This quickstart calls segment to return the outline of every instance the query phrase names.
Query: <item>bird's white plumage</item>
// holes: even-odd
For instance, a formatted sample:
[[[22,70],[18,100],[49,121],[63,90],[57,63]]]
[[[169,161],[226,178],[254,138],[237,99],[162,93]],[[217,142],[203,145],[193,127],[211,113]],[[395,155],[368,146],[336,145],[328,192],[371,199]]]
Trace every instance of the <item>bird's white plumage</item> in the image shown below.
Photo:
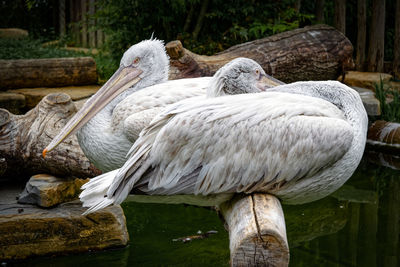
[[[142,129],[149,124],[156,114],[157,114],[165,107],[184,99],[201,96],[205,99],[207,90],[212,89],[212,92],[208,92],[208,96],[218,96],[228,94],[233,94],[258,92],[262,91],[256,85],[265,73],[259,65],[255,61],[244,58],[238,58],[228,63],[223,67],[212,77],[208,77],[184,79],[164,82],[152,82],[148,85],[159,83],[141,90],[135,90],[114,101],[87,123],[77,134],[80,145],[85,154],[95,165],[103,171],[110,171],[122,166],[126,160],[126,154],[137,138]],[[121,63],[130,60],[124,60],[131,53],[136,54],[135,49],[132,48],[126,52]],[[150,73],[143,80],[152,78]],[[139,84],[137,87],[143,89],[143,86]]]
[[[107,183],[110,187],[104,200],[98,199],[97,204],[91,205],[91,211],[102,207],[112,199],[112,203],[120,203],[126,198],[133,187],[149,194],[205,194],[236,192],[269,192],[289,203],[303,203],[320,198],[332,192],[342,185],[353,173],[361,159],[365,144],[367,125],[367,116],[359,96],[355,91],[337,82],[302,82],[273,88],[273,92],[250,95],[230,96],[212,99],[196,100],[190,99],[168,107],[163,113],[158,115],[142,133],[130,151],[130,158],[114,177],[114,173],[108,177]]]
[[[140,131],[148,125],[157,113],[158,113],[166,106],[188,98],[200,96],[205,96],[207,88],[212,78],[213,77],[203,77],[201,78],[193,78],[170,81],[149,87],[144,90],[141,90],[129,96],[118,104],[114,110],[112,116],[112,130],[115,131],[122,130],[125,135],[133,142],[138,138]]]

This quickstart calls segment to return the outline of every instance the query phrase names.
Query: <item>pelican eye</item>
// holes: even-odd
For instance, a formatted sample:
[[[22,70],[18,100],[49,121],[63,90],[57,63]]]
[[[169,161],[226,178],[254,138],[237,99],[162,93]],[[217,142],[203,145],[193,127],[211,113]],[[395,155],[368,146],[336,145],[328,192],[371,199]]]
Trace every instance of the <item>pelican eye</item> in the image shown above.
[[[260,74],[260,70],[258,69],[256,69],[255,72],[258,76]]]
[[[140,59],[138,57],[134,59],[133,64],[133,65],[137,65],[140,61]]]

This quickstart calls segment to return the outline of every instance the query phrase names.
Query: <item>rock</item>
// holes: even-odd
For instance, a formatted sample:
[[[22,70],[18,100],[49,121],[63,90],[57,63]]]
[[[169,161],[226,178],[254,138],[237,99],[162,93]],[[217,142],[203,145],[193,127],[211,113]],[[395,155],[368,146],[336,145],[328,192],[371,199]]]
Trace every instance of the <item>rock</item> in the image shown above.
[[[379,84],[380,83],[380,79],[382,79],[384,83],[389,83],[389,82],[393,77],[392,75],[384,73],[364,72],[352,71],[348,71],[345,76],[345,78],[344,83],[349,86],[353,86],[357,87],[366,88],[370,89],[375,90],[375,84]],[[341,76],[337,79],[342,82],[342,76]]]
[[[0,108],[3,108],[15,114],[19,114],[23,113],[22,109],[24,108],[26,103],[25,96],[17,93],[9,92],[0,92]]]
[[[90,179],[78,179],[80,178],[66,179],[59,178],[46,174],[37,174],[39,175],[32,176],[27,183],[25,188],[19,197],[18,202],[24,204],[34,204],[43,207],[50,207],[76,199],[81,191],[80,187]]]
[[[381,115],[381,111],[380,104],[379,100],[375,97],[374,91],[368,89],[357,87],[351,87],[354,89],[359,93],[363,103],[368,115],[371,116],[377,116]]]
[[[0,188],[0,261],[22,259],[34,256],[66,254],[82,252],[86,252],[90,250],[101,250],[109,248],[121,247],[127,245],[129,237],[127,230],[125,217],[120,206],[112,206],[86,216],[81,215],[85,210],[78,201],[65,203],[58,206],[52,209],[44,209],[29,205],[16,203],[15,196],[17,193],[16,189],[8,189]]]
[[[369,146],[376,147],[380,150],[384,151],[389,152],[399,153],[400,149],[400,123],[388,122],[382,120],[378,120],[371,124],[368,130],[367,143]]]
[[[13,93],[17,93],[25,96],[26,102],[26,108],[30,109],[34,108],[40,101],[43,97],[49,94],[61,92],[69,95],[73,101],[75,101],[89,97],[95,93],[101,87],[98,85],[88,85],[84,86],[71,86],[63,87],[43,88],[31,88],[13,89],[6,92]]]
[[[6,38],[15,39],[19,39],[28,37],[28,31],[26,30],[21,29],[17,28],[3,28],[1,29],[0,30],[0,38]]]
[[[390,83],[390,87],[400,92],[400,82],[392,81]]]

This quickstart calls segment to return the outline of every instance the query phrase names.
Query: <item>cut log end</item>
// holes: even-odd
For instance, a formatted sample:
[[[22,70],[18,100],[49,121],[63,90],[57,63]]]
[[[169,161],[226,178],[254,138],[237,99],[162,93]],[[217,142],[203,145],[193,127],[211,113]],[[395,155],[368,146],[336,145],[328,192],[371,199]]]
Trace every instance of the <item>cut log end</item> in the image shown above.
[[[184,55],[184,51],[182,43],[178,40],[176,40],[174,41],[168,42],[165,47],[166,47],[167,52],[171,59],[175,59],[175,60],[180,58]]]
[[[4,109],[1,109],[0,107],[0,126],[2,126],[6,124],[10,121],[10,112]]]
[[[54,93],[46,96],[45,99],[46,103],[51,104],[49,105],[65,104],[72,101],[70,96],[64,93]]]
[[[289,251],[286,234],[286,230],[283,213],[279,200],[272,195],[262,194],[255,194],[251,196],[238,197],[220,207],[223,215],[228,225],[230,237],[231,265],[234,266],[288,266],[289,260]]]

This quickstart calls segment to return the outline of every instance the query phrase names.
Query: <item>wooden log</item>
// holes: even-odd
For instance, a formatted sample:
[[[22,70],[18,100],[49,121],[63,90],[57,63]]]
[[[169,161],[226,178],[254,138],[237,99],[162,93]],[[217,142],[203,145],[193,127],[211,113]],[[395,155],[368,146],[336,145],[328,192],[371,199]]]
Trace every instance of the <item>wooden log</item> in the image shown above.
[[[95,61],[90,57],[79,57],[77,58],[62,58],[40,59],[0,60],[0,89],[32,87],[47,87],[56,86],[79,85],[97,84],[97,74]]]
[[[213,56],[205,56],[196,54],[184,48],[179,40],[170,42],[166,45],[167,51],[170,57],[170,79],[174,79],[207,76],[212,76],[218,69],[231,60],[238,57],[247,57],[256,60],[264,69],[267,73],[284,82],[292,82],[302,80],[323,80],[336,79],[343,70],[353,66],[352,55],[353,47],[350,41],[341,33],[332,27],[324,25],[315,25],[286,32],[265,38],[234,46]]]
[[[221,205],[220,209],[229,227],[231,262],[231,266],[288,266],[289,260],[289,252],[284,217],[281,205],[278,199],[272,195],[264,194],[252,194],[254,195],[242,197],[238,196],[231,201]]]
[[[84,177],[92,177],[100,174],[102,172],[95,168],[85,156],[79,146],[76,136],[74,135],[59,145],[54,153],[47,155],[45,160],[42,156],[42,151],[50,142],[77,110],[69,95],[61,93],[55,93],[47,96],[33,109],[24,115],[15,115],[10,113],[4,109],[0,109],[0,159],[4,157],[7,168],[3,176],[9,178],[17,177],[21,179],[26,180],[34,174],[41,173],[50,173],[57,176],[63,177],[67,176]]]

